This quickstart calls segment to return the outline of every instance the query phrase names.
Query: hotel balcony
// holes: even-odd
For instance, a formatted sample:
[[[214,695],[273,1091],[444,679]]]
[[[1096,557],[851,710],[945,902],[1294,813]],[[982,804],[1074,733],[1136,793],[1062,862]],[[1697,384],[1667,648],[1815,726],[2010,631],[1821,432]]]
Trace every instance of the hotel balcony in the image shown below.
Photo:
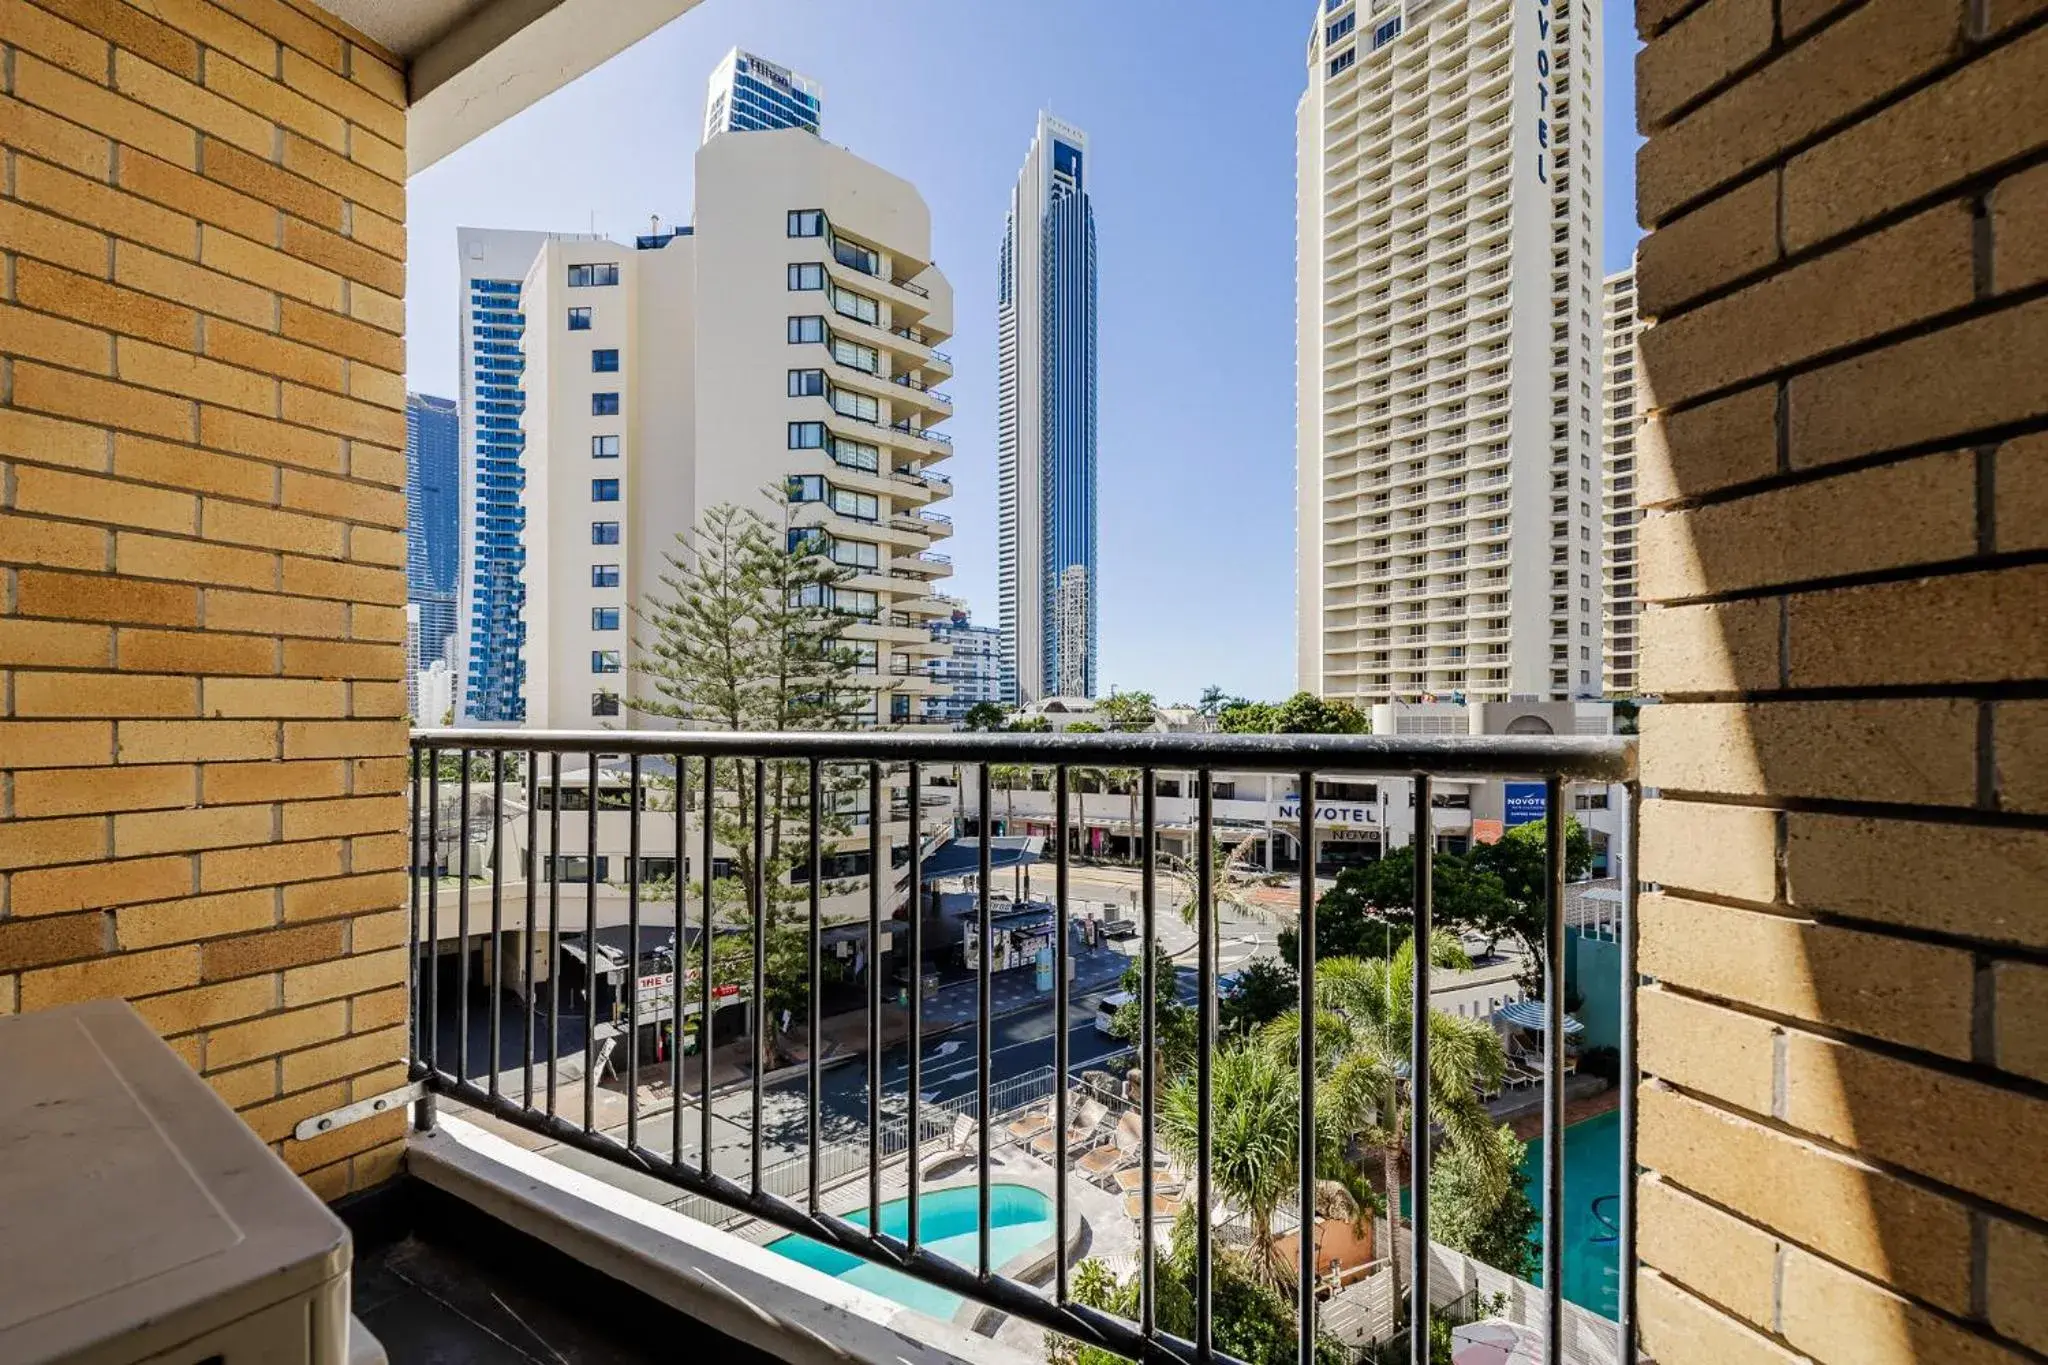
[[[2032,1365],[2048,1357],[2041,1288],[2048,1259],[2048,931],[2043,518],[2043,128],[2032,107],[2048,17],[2025,6],[1950,6],[1937,38],[1871,67],[1868,3],[1765,29],[1721,68],[1675,61],[1712,6],[1640,5],[1643,247],[1636,629],[1640,737],[1404,735],[914,734],[933,682],[937,519],[897,475],[875,475],[884,520],[844,529],[891,542],[908,601],[846,630],[878,647],[873,731],[418,730],[405,719],[405,269],[408,179],[692,7],[687,0],[16,4],[0,7],[0,245],[9,322],[0,332],[0,1226],[0,1360],[8,1365],[673,1360],[1009,1365],[1048,1357],[1047,1333],[1145,1365],[1429,1361],[1428,1321],[1495,1333],[1494,1356],[1566,1365]],[[1398,978],[1396,943],[1450,922],[1482,849],[1521,855],[1515,960],[1446,952]],[[884,326],[848,323],[925,384],[874,389],[936,420],[950,299],[884,255]],[[1449,1214],[1466,1146],[1505,1122],[1536,1143],[1507,1175],[1539,1206],[1534,1231],[1481,1252]],[[1465,643],[1351,650],[1332,691],[1444,690],[1501,639],[1467,628]],[[1377,953],[1307,953],[1276,1003],[1318,1007],[1240,1030],[1245,967],[1367,921]],[[1252,839],[1379,879],[1370,899],[1228,858]],[[1340,794],[1413,782],[1424,837],[1390,850],[1378,804]],[[942,433],[864,426],[935,494]],[[1702,135],[1766,87],[1806,121]],[[1743,251],[1686,251],[1689,223],[1776,223]],[[1392,81],[1380,140],[1428,114],[1425,73]],[[1112,1038],[1094,1021],[1128,969],[1140,1002]],[[1374,1084],[1371,1112],[1342,1110],[1337,1065]],[[1224,782],[1246,771],[1306,801],[1250,800]],[[1475,307],[1398,343],[1492,328]],[[1498,1073],[1460,1074],[1451,1038],[1503,1059]],[[1540,673],[1475,683],[1471,696],[1548,689]],[[1564,827],[1566,809],[1598,840],[1595,878]],[[1420,155],[1397,196],[1422,206]]]

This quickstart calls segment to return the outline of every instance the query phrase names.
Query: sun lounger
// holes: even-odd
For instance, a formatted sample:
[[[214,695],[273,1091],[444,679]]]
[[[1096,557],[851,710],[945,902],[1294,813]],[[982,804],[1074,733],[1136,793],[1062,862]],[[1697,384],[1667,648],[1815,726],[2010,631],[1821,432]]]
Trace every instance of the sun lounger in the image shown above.
[[[1052,1121],[1049,1113],[1040,1111],[1028,1114],[1007,1125],[1007,1131],[1013,1139],[1023,1141],[1036,1137],[1050,1129]]]
[[[1054,1132],[1046,1131],[1031,1139],[1029,1146],[1033,1154],[1049,1158],[1055,1155],[1056,1145]],[[1067,1147],[1070,1154],[1082,1145],[1094,1131],[1092,1127],[1073,1125],[1067,1131]]]
[[[1181,1206],[1181,1200],[1177,1195],[1160,1193],[1154,1196],[1150,1213],[1153,1220],[1169,1220],[1178,1216]],[[1132,1193],[1124,1198],[1124,1209],[1127,1216],[1135,1221],[1144,1217],[1144,1208],[1141,1193]]]
[[[1142,1167],[1132,1166],[1114,1172],[1114,1182],[1120,1193],[1131,1194],[1141,1189],[1143,1177]],[[1178,1191],[1182,1186],[1183,1182],[1177,1173],[1163,1163],[1155,1163],[1154,1172],[1155,1192]]]

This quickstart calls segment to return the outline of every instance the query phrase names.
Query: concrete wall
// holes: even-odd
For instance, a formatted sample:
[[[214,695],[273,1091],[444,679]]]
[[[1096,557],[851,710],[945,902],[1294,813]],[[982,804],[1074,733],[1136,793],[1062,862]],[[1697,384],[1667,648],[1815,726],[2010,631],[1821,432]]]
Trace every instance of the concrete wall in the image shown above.
[[[2048,785],[2048,629],[2048,437],[2048,8],[2021,0],[1640,0],[1639,121],[1650,138],[1638,162],[1643,367],[1651,412],[1640,438],[1645,690],[1667,701],[1643,712],[1643,875],[1664,889],[1645,899],[1641,1125],[1644,1342],[1664,1365],[1812,1361],[1835,1365],[2038,1360],[2047,1347],[2048,1084]]]
[[[0,592],[0,1015],[88,997],[126,997],[321,1194],[334,1197],[395,1170],[404,1118],[397,1112],[306,1143],[287,1137],[297,1120],[404,1080],[404,892],[404,80],[388,53],[279,0],[142,4],[51,2],[0,7]]]

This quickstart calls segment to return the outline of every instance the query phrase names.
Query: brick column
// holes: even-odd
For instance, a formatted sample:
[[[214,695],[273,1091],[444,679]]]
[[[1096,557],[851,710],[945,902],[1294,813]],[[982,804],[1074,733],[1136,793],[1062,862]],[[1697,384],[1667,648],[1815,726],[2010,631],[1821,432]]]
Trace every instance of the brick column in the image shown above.
[[[1645,691],[1667,701],[1643,711],[1644,874],[1664,888],[1644,902],[1642,1026],[1642,1301],[1646,1347],[1665,1364],[2029,1362],[2048,1344],[2048,685],[2048,89],[2048,7],[2034,0],[1638,0],[1641,221],[1642,360],[1654,409],[1640,439]]]
[[[288,1136],[298,1119],[403,1082],[404,974],[403,400],[404,84],[390,56],[286,0],[0,0],[0,765],[0,1014],[99,996],[126,996],[320,1193],[333,1197],[393,1170],[404,1120],[396,1114],[301,1145]]]

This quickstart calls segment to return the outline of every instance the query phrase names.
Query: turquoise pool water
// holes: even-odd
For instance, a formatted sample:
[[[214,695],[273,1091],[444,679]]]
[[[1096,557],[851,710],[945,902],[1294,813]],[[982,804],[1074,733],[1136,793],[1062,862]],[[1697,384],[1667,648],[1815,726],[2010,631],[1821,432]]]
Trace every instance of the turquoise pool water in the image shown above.
[[[1618,1219],[1619,1160],[1620,1116],[1617,1110],[1568,1126],[1565,1131],[1563,1236],[1564,1298],[1612,1319],[1618,1311],[1618,1245],[1611,1222]],[[1543,1141],[1539,1137],[1528,1142],[1521,1172],[1527,1195],[1541,1216]],[[1409,1191],[1402,1190],[1402,1214],[1410,1212]],[[1540,1222],[1529,1241],[1540,1249]],[[1540,1269],[1530,1278],[1540,1286],[1543,1280]]]
[[[1618,1223],[1617,1195],[1619,1188],[1620,1112],[1612,1111],[1570,1126],[1564,1132],[1563,1293],[1567,1300],[1611,1318],[1618,1312],[1618,1245],[1612,1223]],[[1521,1173],[1531,1201],[1542,1211],[1542,1139],[1529,1141]],[[1532,1279],[1541,1285],[1541,1270]],[[1531,1240],[1540,1244],[1540,1232]]]
[[[766,1244],[773,1252],[937,1319],[949,1320],[962,1302],[961,1297],[803,1236],[792,1234]],[[995,1183],[990,1190],[990,1256],[994,1268],[1054,1236],[1054,1214],[1050,1197],[1031,1186]],[[925,1193],[919,1200],[920,1244],[927,1249],[971,1269],[978,1265],[979,1191],[974,1185]],[[904,1239],[908,1233],[908,1199],[897,1199],[881,1205],[881,1231],[886,1235]],[[849,1222],[866,1227],[867,1211],[848,1215]]]

